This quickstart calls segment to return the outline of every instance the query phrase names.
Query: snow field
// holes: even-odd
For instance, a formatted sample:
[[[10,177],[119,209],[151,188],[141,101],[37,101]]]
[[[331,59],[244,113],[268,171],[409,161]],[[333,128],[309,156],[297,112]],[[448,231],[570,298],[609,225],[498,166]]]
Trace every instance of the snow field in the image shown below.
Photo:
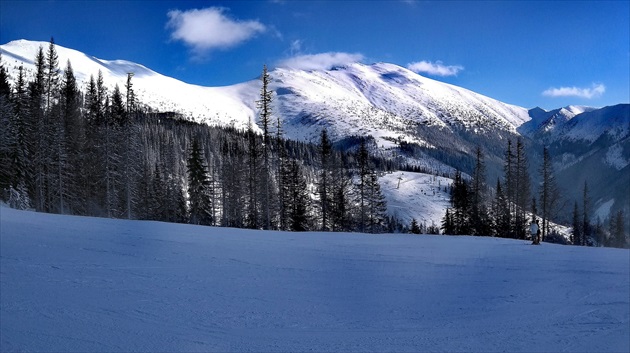
[[[444,191],[444,187],[452,184],[452,179],[422,173],[404,172],[397,171],[392,173],[383,175],[379,179],[379,183],[387,201],[388,210],[388,214],[396,217],[409,226],[413,217],[420,223],[430,226],[433,224],[439,227],[443,218],[447,208],[450,207],[450,195]]]
[[[629,250],[574,247],[545,244],[534,248],[521,241],[487,238],[432,236],[267,232],[138,221],[129,221],[41,214],[0,208],[0,351],[395,351],[629,351]]]

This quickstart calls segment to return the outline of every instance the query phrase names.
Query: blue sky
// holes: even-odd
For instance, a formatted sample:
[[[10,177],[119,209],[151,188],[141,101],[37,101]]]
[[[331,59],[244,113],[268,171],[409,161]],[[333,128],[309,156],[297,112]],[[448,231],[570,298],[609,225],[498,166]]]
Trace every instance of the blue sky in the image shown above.
[[[261,1],[14,1],[1,0],[0,5],[0,43],[23,39],[48,41],[52,35],[57,44],[82,51],[103,59],[124,59],[140,63],[158,72],[191,83],[209,86],[227,85],[256,78],[264,65],[315,68],[355,61],[366,63],[388,62],[412,69],[425,76],[460,86],[505,102],[529,108],[536,106],[551,109],[572,104],[602,106],[630,102],[630,1],[573,2],[569,1],[494,1],[484,2],[462,1],[336,1],[332,2],[275,0]]]

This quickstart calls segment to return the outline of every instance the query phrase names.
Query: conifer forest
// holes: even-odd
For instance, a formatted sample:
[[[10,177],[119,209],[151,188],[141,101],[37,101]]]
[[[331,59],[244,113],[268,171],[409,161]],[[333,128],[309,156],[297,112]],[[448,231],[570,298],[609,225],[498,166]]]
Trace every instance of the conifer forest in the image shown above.
[[[562,191],[556,183],[548,149],[542,151],[542,161],[536,170],[530,170],[522,139],[506,142],[502,176],[488,181],[482,148],[477,148],[472,173],[457,172],[452,175],[453,183],[447,186],[452,201],[440,226],[419,224],[416,219],[398,219],[387,214],[386,201],[378,182],[381,175],[396,170],[418,171],[416,166],[403,165],[377,155],[372,137],[358,136],[340,146],[331,140],[326,129],[322,129],[317,143],[298,142],[284,138],[282,125],[272,109],[273,93],[269,88],[269,73],[265,66],[262,71],[257,123],[252,120],[246,130],[204,125],[188,121],[178,114],[153,111],[135,97],[133,75],[129,74],[125,86],[108,90],[100,72],[94,73],[85,89],[80,89],[70,62],[60,63],[52,39],[47,49],[41,47],[34,59],[36,70],[31,80],[21,68],[14,84],[10,86],[5,67],[0,67],[0,186],[2,201],[15,208],[51,213],[186,223],[214,226],[273,230],[383,233],[394,232],[458,234],[528,239],[530,221],[539,218],[543,241],[581,245],[627,247],[625,217],[622,211],[593,224],[588,183],[582,185],[582,200],[563,200]],[[558,231],[561,209],[574,209],[569,239]],[[534,185],[531,175],[541,182]]]

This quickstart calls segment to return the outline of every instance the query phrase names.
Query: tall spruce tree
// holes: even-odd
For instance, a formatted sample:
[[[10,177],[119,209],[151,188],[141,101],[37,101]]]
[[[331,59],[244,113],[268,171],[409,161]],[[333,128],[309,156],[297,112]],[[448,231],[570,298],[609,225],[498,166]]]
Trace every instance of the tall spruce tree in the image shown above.
[[[211,203],[209,195],[209,182],[207,166],[205,162],[205,158],[202,154],[202,150],[197,139],[194,139],[190,148],[187,162],[188,180],[189,210],[189,219],[191,224],[206,225],[210,225],[212,221],[210,213]]]
[[[492,232],[493,236],[504,237],[509,237],[510,223],[510,216],[509,201],[504,191],[499,179],[497,179],[495,197],[492,206],[492,225],[493,229]]]
[[[29,112],[29,94],[25,77],[23,66],[19,66],[12,100],[13,112],[12,118],[14,119],[13,125],[16,129],[15,143],[11,152],[11,160],[13,161],[12,178],[12,198],[14,202],[8,203],[13,207],[21,209],[26,209],[32,207],[32,193],[30,193],[33,180],[33,170],[30,162],[33,140],[30,139],[33,126],[31,124],[32,120],[28,118]]]
[[[259,149],[259,142],[250,121],[248,125],[247,133],[248,145],[248,180],[247,195],[248,195],[246,224],[249,228],[256,229],[260,227],[260,202],[259,183],[261,172],[260,161],[261,153]]]
[[[508,218],[507,220],[509,227],[503,231],[509,236],[507,237],[515,238],[517,237],[514,222],[516,211],[516,179],[515,156],[512,150],[512,141],[508,139],[508,143],[505,155],[504,164],[504,185],[503,189],[508,208],[507,214]]]
[[[320,134],[320,139],[318,148],[319,156],[319,172],[318,189],[321,220],[321,230],[326,231],[330,230],[330,214],[332,210],[332,203],[331,199],[333,195],[331,191],[332,183],[332,144],[328,136],[327,130],[324,128]]]
[[[264,222],[264,229],[271,229],[271,193],[272,193],[270,164],[271,144],[270,131],[272,115],[272,108],[273,92],[269,86],[271,81],[266,65],[264,65],[261,77],[262,85],[260,96],[260,100],[257,101],[257,106],[259,110],[259,116],[263,131],[263,161],[264,171],[262,175],[263,189],[263,196],[261,200]]]
[[[352,176],[349,170],[346,169],[342,160],[341,156],[336,156],[333,153],[333,175],[331,179],[332,186],[331,189],[332,194],[331,201],[332,208],[330,213],[331,225],[331,230],[337,232],[350,231],[352,226],[352,203],[353,191]]]
[[[485,180],[486,171],[484,160],[480,146],[477,146],[476,151],[475,166],[472,177],[471,184],[470,212],[471,232],[472,235],[489,235],[490,231],[488,211],[487,212],[486,201],[487,188]]]
[[[583,193],[582,218],[582,222],[581,231],[582,229],[581,245],[585,246],[590,244],[591,238],[591,234],[590,213],[591,205],[589,191],[587,182],[585,180],[584,184]]]
[[[572,225],[571,242],[575,245],[581,245],[582,243],[582,223],[580,219],[580,215],[577,200],[574,205],[573,215],[572,220]]]
[[[369,177],[371,169],[370,166],[369,154],[367,148],[365,139],[362,139],[356,156],[358,173],[358,178],[357,191],[359,214],[357,218],[358,224],[358,228],[360,232],[366,232],[367,216],[367,208],[368,202],[367,200]]]
[[[367,227],[372,234],[382,232],[386,224],[387,218],[387,207],[385,198],[381,190],[378,180],[378,176],[376,170],[371,170],[368,178],[367,191],[367,203],[368,207],[367,212]]]
[[[471,234],[471,226],[470,211],[471,207],[470,198],[471,198],[469,186],[458,169],[455,174],[451,195],[451,202],[452,208],[451,217],[453,225],[453,234],[458,235]]]
[[[16,120],[14,116],[13,106],[11,102],[11,89],[2,59],[0,54],[0,199],[7,201],[6,193],[14,186],[14,172],[15,164],[13,158],[13,152],[17,143],[17,131]]]
[[[622,210],[618,210],[614,216],[614,218],[611,214],[611,219],[613,218],[615,219],[614,226],[614,246],[621,248],[628,247],[627,238],[625,232],[624,214]]]
[[[527,223],[527,218],[526,213],[529,209],[531,197],[531,185],[528,167],[528,162],[523,141],[519,138],[517,141],[516,154],[516,172],[515,179],[516,183],[515,187],[516,193],[515,201],[517,207],[517,211],[515,219],[515,227],[517,231],[517,238],[524,239],[526,235]]]
[[[541,182],[541,185],[539,195],[542,223],[542,240],[544,241],[547,235],[550,231],[550,219],[555,215],[561,196],[556,181],[552,163],[548,148],[543,148],[543,159],[542,164],[539,170]]]
[[[309,229],[309,213],[310,203],[305,178],[301,167],[294,158],[290,163],[290,177],[287,181],[287,193],[289,196],[287,205],[288,211],[288,220],[290,225],[289,229],[293,231],[305,231]]]

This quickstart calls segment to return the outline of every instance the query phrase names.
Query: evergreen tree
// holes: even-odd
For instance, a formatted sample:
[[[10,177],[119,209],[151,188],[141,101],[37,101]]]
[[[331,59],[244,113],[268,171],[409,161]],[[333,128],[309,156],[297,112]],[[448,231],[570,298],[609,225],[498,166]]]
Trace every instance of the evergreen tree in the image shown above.
[[[266,66],[264,64],[261,77],[262,85],[260,98],[257,102],[257,106],[259,110],[259,115],[263,130],[263,155],[264,171],[262,175],[263,189],[264,194],[261,200],[263,210],[264,222],[264,229],[271,229],[271,184],[270,175],[271,173],[269,161],[270,157],[271,142],[270,135],[270,127],[272,115],[272,108],[273,92],[269,86],[271,79]]]
[[[319,165],[320,169],[319,176],[318,189],[320,209],[321,219],[321,230],[325,231],[330,230],[329,224],[330,222],[330,214],[332,209],[331,204],[332,204],[331,197],[333,196],[331,190],[332,183],[331,179],[332,145],[328,137],[327,130],[323,129],[320,135],[320,139],[318,151],[319,153]]]
[[[83,178],[83,168],[86,164],[84,153],[86,142],[86,135],[84,123],[81,114],[80,94],[70,61],[68,61],[63,75],[60,96],[60,118],[57,128],[59,135],[57,142],[57,150],[59,193],[59,208],[62,213],[70,211],[80,214],[84,214],[85,195],[81,195],[81,190],[85,185]]]
[[[443,216],[441,227],[443,234],[451,234],[449,235],[455,234],[454,226],[451,213],[451,209],[447,207],[445,214],[444,218]]]
[[[595,246],[604,246],[605,242],[605,237],[602,223],[600,218],[598,216],[597,219],[594,230],[594,238]]]
[[[371,170],[369,163],[369,156],[364,138],[362,139],[356,157],[358,168],[358,185],[357,183],[358,199],[359,215],[358,220],[360,232],[366,232],[367,216],[367,206],[368,180]]]
[[[29,153],[29,163],[31,163],[33,170],[31,189],[32,198],[34,202],[35,210],[44,212],[48,211],[46,202],[47,190],[47,156],[46,139],[49,132],[45,123],[44,99],[45,95],[45,73],[46,63],[43,48],[40,46],[35,57],[34,63],[35,67],[35,77],[33,81],[29,83],[29,110],[27,116],[30,121],[26,124],[30,128],[26,140],[31,141]]]
[[[416,219],[414,218],[413,217],[411,223],[410,228],[410,232],[413,234],[420,234],[421,232],[421,230]]]
[[[288,186],[290,175],[288,156],[288,152],[283,140],[283,134],[281,122],[279,118],[277,118],[276,143],[278,153],[277,156],[278,160],[276,178],[278,182],[278,203],[277,207],[278,219],[278,229],[283,230],[288,230],[288,211],[287,206],[289,201]]]
[[[137,190],[136,185],[136,181],[139,174],[139,170],[140,161],[138,157],[141,148],[136,117],[138,108],[134,92],[133,91],[131,78],[133,77],[133,73],[128,73],[126,85],[126,109],[122,110],[122,104],[121,107],[120,116],[122,117],[121,124],[123,140],[120,145],[123,148],[120,154],[122,166],[121,171],[124,187],[123,197],[126,214],[126,219],[132,219],[133,209],[136,199]]]
[[[511,140],[508,140],[508,144],[505,156],[504,165],[504,187],[503,189],[508,208],[507,217],[508,228],[503,230],[510,238],[517,238],[514,222],[516,211],[516,179],[515,156],[512,150],[512,144]]]
[[[333,154],[333,175],[331,179],[332,187],[331,186],[332,197],[331,202],[332,208],[330,213],[331,225],[332,231],[340,232],[341,231],[350,231],[352,226],[352,207],[351,202],[353,191],[352,177],[349,171],[344,166],[344,164],[340,156],[336,158]]]
[[[584,246],[589,245],[590,240],[591,236],[590,211],[590,199],[587,182],[585,180],[583,191],[583,195],[582,218],[582,226],[581,241],[580,245]]]
[[[503,237],[509,237],[510,223],[510,215],[509,202],[505,194],[501,185],[500,180],[497,180],[495,199],[494,199],[492,207],[492,219],[493,217],[492,226],[493,228],[492,233],[494,236]]]
[[[259,189],[259,183],[258,183],[261,170],[260,165],[260,156],[259,143],[254,132],[250,121],[247,132],[248,142],[248,195],[247,218],[246,222],[248,227],[256,230],[260,226],[259,219],[260,210]]]
[[[455,176],[452,189],[451,198],[452,211],[451,216],[453,227],[453,234],[458,235],[470,234],[471,232],[470,207],[471,209],[470,200],[470,192],[468,184],[463,178],[461,172],[457,169]]]
[[[571,242],[575,245],[581,245],[582,243],[582,233],[581,229],[582,225],[580,218],[580,215],[577,200],[574,205],[572,227],[573,227],[572,231]]]
[[[288,216],[290,224],[290,230],[295,231],[306,231],[309,227],[309,199],[307,191],[306,182],[301,167],[295,159],[290,162],[290,177],[288,180],[288,193],[289,197],[288,202]]]
[[[524,239],[527,232],[527,219],[526,212],[529,208],[531,197],[531,186],[529,174],[527,157],[524,149],[525,147],[523,142],[520,138],[517,140],[516,157],[516,164],[515,187],[516,195],[515,200],[517,208],[517,212],[515,218],[515,226],[517,238]]]
[[[378,233],[383,231],[387,219],[386,210],[386,201],[378,182],[378,177],[376,172],[372,170],[368,178],[367,191],[367,202],[368,206],[367,221],[367,226],[371,234]]]
[[[627,247],[627,241],[625,231],[624,215],[622,210],[618,210],[615,216],[611,216],[611,219],[615,218],[614,227],[614,246],[621,248]]]
[[[539,171],[541,179],[541,186],[539,195],[542,223],[542,240],[544,241],[546,236],[550,231],[550,218],[554,215],[559,204],[561,196],[557,185],[550,155],[548,149],[544,147],[543,152],[543,161]]]
[[[485,165],[480,147],[477,145],[476,152],[476,160],[471,183],[471,203],[470,218],[472,235],[489,235],[491,231],[489,224],[490,223],[488,213],[486,206],[486,199],[487,187],[485,181]]]
[[[0,199],[7,201],[6,192],[14,185],[15,177],[14,167],[16,167],[13,158],[14,151],[17,143],[17,131],[16,120],[14,116],[13,106],[11,103],[11,88],[9,84],[7,75],[0,54]]]
[[[201,148],[197,139],[194,139],[191,146],[187,162],[188,180],[189,210],[189,219],[191,224],[206,225],[210,225],[212,222],[210,211],[211,207],[208,186],[209,188],[209,182],[207,166],[204,159]]]
[[[26,209],[32,207],[32,193],[30,193],[33,182],[33,170],[30,162],[33,140],[31,139],[33,126],[31,124],[32,120],[28,118],[29,112],[29,95],[26,81],[23,66],[18,67],[18,74],[15,85],[15,89],[12,100],[13,112],[12,116],[13,120],[12,126],[16,129],[13,148],[11,148],[12,174],[11,186],[13,199],[19,201],[20,209]]]

